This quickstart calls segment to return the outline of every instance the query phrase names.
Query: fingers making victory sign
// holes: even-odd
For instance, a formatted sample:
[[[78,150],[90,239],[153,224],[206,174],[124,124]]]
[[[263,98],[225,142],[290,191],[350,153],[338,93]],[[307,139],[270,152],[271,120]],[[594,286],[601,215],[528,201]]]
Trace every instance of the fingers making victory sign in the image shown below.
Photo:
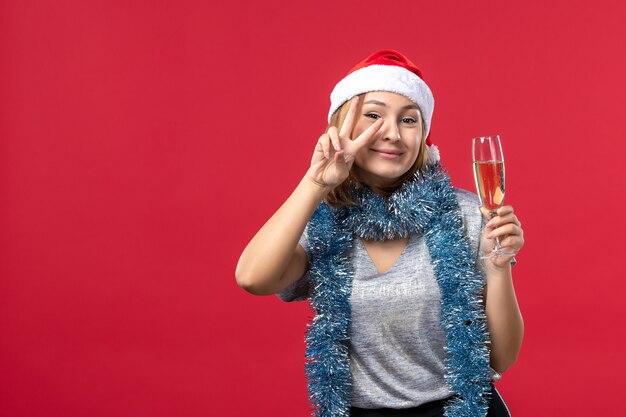
[[[315,148],[308,174],[311,180],[322,186],[334,187],[342,183],[348,176],[357,152],[372,141],[376,133],[384,123],[380,118],[356,138],[352,141],[351,136],[357,116],[358,103],[359,97],[354,97],[351,101],[348,113],[339,132],[336,127],[332,126],[319,139]]]

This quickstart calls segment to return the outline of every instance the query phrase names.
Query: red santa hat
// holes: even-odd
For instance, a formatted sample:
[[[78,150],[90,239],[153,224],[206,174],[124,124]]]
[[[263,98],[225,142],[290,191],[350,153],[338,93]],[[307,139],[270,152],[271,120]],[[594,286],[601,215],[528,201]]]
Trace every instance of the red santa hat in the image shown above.
[[[351,69],[347,76],[337,83],[330,96],[331,102],[328,118],[329,123],[334,112],[343,104],[355,96],[372,91],[390,91],[404,96],[413,101],[419,108],[424,122],[426,143],[428,148],[430,161],[435,162],[439,161],[439,151],[428,139],[434,106],[434,98],[430,89],[423,80],[421,72],[413,63],[400,53],[392,50],[381,50],[374,53]]]

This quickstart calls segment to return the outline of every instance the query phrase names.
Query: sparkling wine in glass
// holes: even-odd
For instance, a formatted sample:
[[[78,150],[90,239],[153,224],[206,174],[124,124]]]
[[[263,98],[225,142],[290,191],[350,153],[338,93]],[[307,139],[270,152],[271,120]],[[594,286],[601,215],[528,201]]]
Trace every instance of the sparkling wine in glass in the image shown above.
[[[496,212],[503,204],[505,192],[505,174],[504,161],[500,139],[498,135],[481,137],[472,139],[472,151],[475,183],[482,206],[486,208],[492,217],[496,216]],[[513,256],[515,253],[504,252],[498,238],[496,238],[496,245],[490,255],[481,257],[481,259],[505,256]]]

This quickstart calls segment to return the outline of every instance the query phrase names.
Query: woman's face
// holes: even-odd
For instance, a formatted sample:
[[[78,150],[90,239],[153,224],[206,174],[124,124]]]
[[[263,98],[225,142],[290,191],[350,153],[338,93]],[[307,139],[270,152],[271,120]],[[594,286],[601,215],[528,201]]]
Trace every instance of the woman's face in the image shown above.
[[[378,131],[370,144],[359,151],[355,156],[356,171],[362,181],[372,187],[384,186],[392,183],[398,178],[410,170],[417,159],[422,138],[422,119],[417,105],[407,98],[399,94],[388,92],[370,92],[363,95],[361,111],[355,124],[352,137],[355,138],[359,135],[379,118],[383,118],[383,125]]]

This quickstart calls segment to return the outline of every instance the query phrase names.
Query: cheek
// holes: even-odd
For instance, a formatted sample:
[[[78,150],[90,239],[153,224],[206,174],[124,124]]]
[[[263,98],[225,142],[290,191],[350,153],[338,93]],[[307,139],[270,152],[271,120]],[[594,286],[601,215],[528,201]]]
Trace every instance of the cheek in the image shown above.
[[[354,162],[357,166],[362,167],[366,164],[367,158],[368,149],[366,148],[360,148],[355,155],[355,159]]]
[[[406,142],[405,142],[408,149],[413,153],[418,153],[421,146],[421,136],[413,133],[410,137],[410,139]]]

